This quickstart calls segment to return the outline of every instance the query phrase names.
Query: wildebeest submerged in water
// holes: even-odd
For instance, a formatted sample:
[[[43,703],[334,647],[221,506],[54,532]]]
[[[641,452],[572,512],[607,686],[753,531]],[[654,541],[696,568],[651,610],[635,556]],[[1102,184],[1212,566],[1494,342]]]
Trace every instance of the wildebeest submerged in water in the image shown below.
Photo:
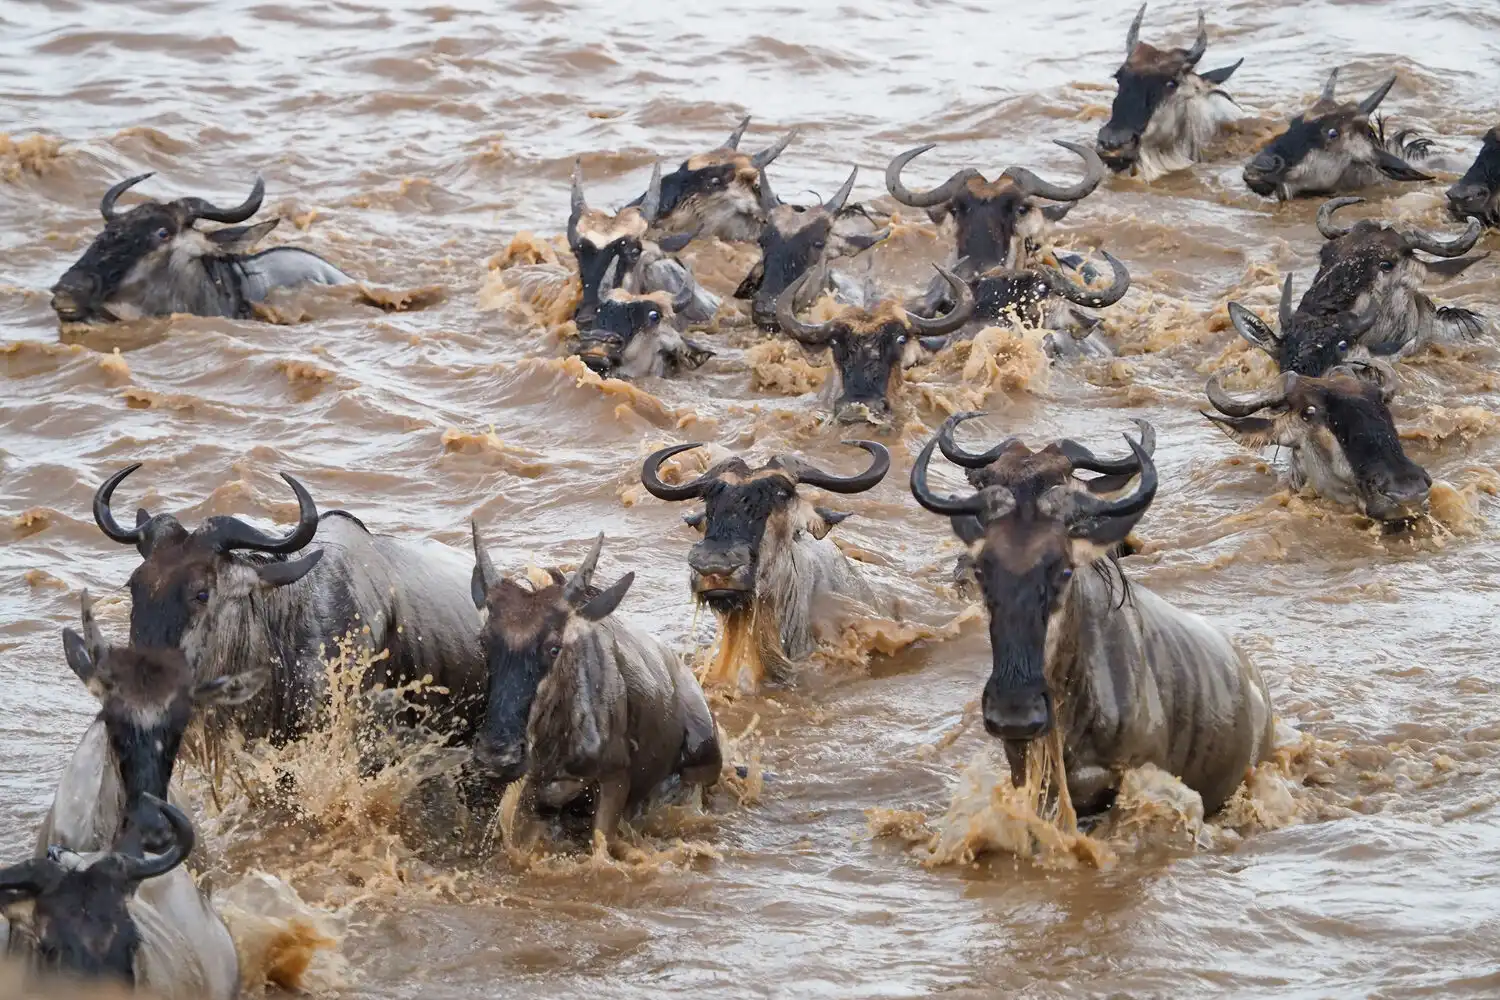
[[[964,497],[933,494],[926,477],[933,452],[970,413],[950,418],[919,455],[911,473],[911,493],[928,510],[949,517],[977,517],[984,534],[970,546],[990,622],[993,668],[983,691],[982,716],[987,733],[1002,740],[1016,784],[1023,782],[1028,742],[1060,727],[1069,795],[1080,814],[1102,811],[1112,803],[1122,770],[1150,763],[1172,773],[1201,795],[1205,814],[1217,811],[1241,783],[1249,767],[1268,756],[1274,739],[1270,698],[1259,672],[1219,629],[1127,580],[1117,562],[1107,557],[1145,514],[1157,491],[1157,471],[1139,442],[1128,439],[1141,480],[1133,493],[1111,501],[1091,494],[1072,478],[1073,460],[1055,444],[1034,452],[1013,437],[991,451],[997,458],[986,462],[992,484]],[[963,452],[948,440],[944,451]]]
[[[1431,479],[1427,472],[1405,454],[1388,405],[1398,388],[1395,374],[1381,362],[1359,362],[1332,368],[1322,379],[1285,372],[1264,389],[1238,396],[1225,389],[1220,374],[1210,378],[1205,392],[1218,413],[1203,413],[1237,442],[1254,449],[1276,445],[1292,450],[1289,484],[1294,491],[1306,488],[1331,501],[1355,507],[1374,520],[1397,523],[1423,514],[1427,508]]]
[[[737,456],[723,460],[689,483],[671,486],[660,478],[661,464],[674,455],[702,446],[694,442],[659,449],[645,460],[640,481],[653,496],[666,501],[704,500],[703,511],[684,517],[702,536],[688,554],[692,596],[721,617],[721,642],[729,643],[752,627],[747,664],[733,663],[735,674],[717,680],[758,686],[766,670],[776,679],[786,679],[793,662],[807,658],[815,649],[815,630],[832,603],[843,597],[868,605],[874,594],[843,553],[826,535],[850,515],[812,504],[798,486],[813,486],[838,494],[855,494],[875,488],[889,469],[888,449],[873,441],[848,441],[869,453],[872,461],[866,471],[846,478],[832,475],[793,455],[777,455],[756,469]],[[741,666],[748,666],[748,676],[740,676]]]
[[[662,292],[639,296],[612,288],[603,298],[591,327],[580,334],[577,352],[587,366],[598,374],[626,378],[673,375],[685,369],[696,369],[714,355],[713,351],[685,337],[677,328],[677,310],[686,308],[691,300],[691,289],[685,289],[675,302]]]
[[[355,516],[335,509],[320,517],[310,494],[292,477],[282,474],[298,499],[298,525],[287,536],[275,536],[232,516],[211,515],[190,533],[173,515],[138,511],[134,528],[125,529],[109,510],[112,493],[139,463],[111,475],[95,493],[93,512],[98,527],[114,541],[135,546],[144,560],[130,576],[132,645],[181,649],[198,679],[208,680],[270,665],[268,686],[234,715],[247,737],[293,738],[307,731],[319,717],[326,684],[324,657],[334,655],[345,636],[374,653],[386,650],[389,656],[371,667],[364,679],[367,686],[381,683],[388,689],[432,676],[431,690],[411,697],[435,709],[432,726],[464,741],[477,730],[484,693],[484,661],[479,642],[479,620],[469,596],[470,567],[463,555],[437,542],[415,543],[369,532]]]
[[[247,200],[226,210],[194,196],[167,202],[148,201],[127,210],[118,210],[116,200],[130,188],[153,175],[148,173],[124,180],[107,190],[99,204],[106,226],[76,263],[53,285],[51,305],[62,323],[100,323],[179,313],[251,319],[254,304],[263,301],[273,290],[307,284],[340,285],[354,280],[315,253],[292,247],[278,247],[255,253],[250,252],[281,220],[203,231],[195,226],[198,219],[232,224],[247,221],[261,208],[265,184],[258,177]]]
[[[1479,153],[1464,175],[1446,191],[1450,212],[1461,221],[1472,217],[1491,227],[1500,226],[1500,125],[1485,133]]]
[[[1208,40],[1204,14],[1199,11],[1196,37],[1191,48],[1159,49],[1138,39],[1147,6],[1143,2],[1128,30],[1125,48],[1126,60],[1114,74],[1118,87],[1109,119],[1097,134],[1097,151],[1106,164],[1116,172],[1134,172],[1148,182],[1170,172],[1183,170],[1200,160],[1207,144],[1214,138],[1222,125],[1239,117],[1241,112],[1234,100],[1219,88],[1244,61],[1199,74],[1194,69],[1206,51]]]
[[[601,533],[577,571],[567,578],[552,569],[548,586],[532,589],[497,574],[475,524],[473,530],[475,561],[471,584],[474,606],[487,612],[483,642],[489,668],[486,719],[473,749],[475,764],[502,783],[523,782],[513,834],[522,847],[535,835],[532,821],[538,802],[559,806],[592,790],[595,794],[594,831],[612,838],[625,808],[637,806],[668,779],[678,777],[684,785],[707,786],[718,780],[722,761],[716,726],[703,692],[693,674],[667,646],[613,614],[635,579],[631,572],[601,591],[592,584],[603,540]]]
[[[1394,72],[1360,103],[1340,103],[1334,98],[1338,69],[1333,69],[1317,102],[1291,120],[1286,130],[1263,146],[1244,169],[1243,180],[1254,193],[1283,200],[1313,195],[1352,192],[1387,180],[1420,181],[1433,179],[1407,161],[1425,156],[1431,144],[1429,140],[1414,137],[1413,130],[1402,130],[1387,137],[1383,120],[1372,125],[1370,117],[1397,80]]]

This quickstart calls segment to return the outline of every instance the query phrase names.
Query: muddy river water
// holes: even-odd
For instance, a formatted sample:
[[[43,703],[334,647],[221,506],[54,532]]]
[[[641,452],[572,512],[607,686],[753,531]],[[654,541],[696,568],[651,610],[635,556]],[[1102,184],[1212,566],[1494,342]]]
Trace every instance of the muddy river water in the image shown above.
[[[1225,319],[1228,297],[1271,315],[1283,271],[1305,286],[1316,263],[1315,201],[1278,205],[1248,193],[1238,175],[1256,138],[1313,98],[1333,65],[1360,94],[1393,68],[1400,77],[1382,111],[1434,138],[1443,182],[1371,191],[1370,213],[1445,229],[1441,190],[1467,164],[1500,104],[1500,12],[1487,3],[1274,1],[1210,8],[1209,67],[1246,59],[1228,86],[1247,119],[1197,170],[1152,183],[1110,178],[1059,226],[1062,243],[1108,249],[1131,267],[1135,287],[1105,319],[1117,361],[1055,363],[1010,335],[914,373],[888,481],[842,505],[856,514],[834,532],[916,619],[947,622],[965,610],[947,581],[958,544],[906,492],[911,457],[948,410],[983,405],[985,439],[1075,437],[1112,454],[1135,416],[1155,424],[1162,482],[1131,577],[1229,629],[1262,668],[1284,727],[1282,763],[1195,847],[1143,804],[1143,831],[1116,833],[1106,867],[993,850],[985,788],[1005,771],[998,746],[960,718],[988,674],[988,640],[977,619],[864,666],[833,658],[786,689],[718,704],[733,758],[758,779],[711,795],[706,817],[678,817],[636,834],[634,853],[610,863],[563,855],[523,864],[491,849],[440,859],[401,838],[383,795],[327,757],[307,767],[309,814],[296,824],[203,800],[204,862],[217,886],[259,869],[282,876],[336,921],[346,967],[321,985],[355,997],[991,997],[1456,997],[1500,994],[1500,675],[1496,675],[1500,427],[1495,334],[1404,363],[1395,413],[1407,450],[1435,479],[1432,518],[1403,535],[1280,485],[1277,462],[1234,445],[1198,415],[1207,374],[1252,359]],[[0,9],[0,447],[0,858],[24,857],[94,703],[64,666],[58,637],[84,586],[113,599],[140,557],[102,537],[88,513],[92,490],[117,467],[145,461],[119,500],[198,518],[227,511],[285,521],[294,511],[276,471],[297,474],[324,506],[349,508],[374,529],[466,547],[469,518],[481,520],[501,568],[576,563],[595,532],[606,532],[605,571],[639,576],[622,610],[688,654],[707,649],[714,623],[688,600],[684,511],[638,489],[639,459],[654,446],[696,439],[759,456],[795,450],[843,473],[860,463],[819,420],[805,360],[752,354],[745,329],[703,335],[719,355],[692,376],[619,390],[564,359],[556,337],[497,289],[489,264],[522,232],[550,242],[564,228],[572,158],[583,154],[591,203],[615,207],[642,191],[651,165],[715,147],[742,114],[754,114],[747,146],[801,128],[771,172],[783,197],[825,196],[858,164],[857,199],[882,203],[884,163],[919,141],[941,143],[912,169],[929,186],[963,165],[1076,177],[1076,160],[1051,139],[1090,140],[1106,116],[1134,0],[1089,0],[1029,9],[971,2],[620,4],[599,0],[409,3],[236,0],[5,0]],[[315,250],[408,308],[384,311],[337,294],[304,299],[277,324],[182,317],[60,334],[46,291],[99,228],[98,197],[115,180],[151,170],[145,193],[236,202],[261,173],[280,241]],[[923,220],[867,257],[880,282],[913,289],[952,247]],[[1500,264],[1484,262],[1434,292],[1444,302],[1495,312]],[[1185,45],[1196,7],[1153,3],[1142,37]],[[704,281],[727,294],[755,256],[713,247],[702,253]],[[928,831],[960,844],[947,864],[923,864]],[[124,634],[118,603],[105,626]]]

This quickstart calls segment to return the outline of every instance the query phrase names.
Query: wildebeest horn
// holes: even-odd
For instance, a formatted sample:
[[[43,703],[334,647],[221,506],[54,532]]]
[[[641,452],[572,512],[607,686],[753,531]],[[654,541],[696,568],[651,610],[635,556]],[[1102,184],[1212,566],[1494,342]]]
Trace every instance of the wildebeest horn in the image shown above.
[[[732,150],[736,150],[751,120],[751,116],[747,115],[739,122],[737,126],[732,132],[722,148]]]
[[[655,223],[660,213],[662,194],[662,178],[660,161],[653,163],[653,171],[640,207],[640,212],[647,223]]]
[[[106,191],[101,199],[100,208],[101,213],[106,222],[113,221],[116,217],[115,204],[120,195],[137,184],[153,176],[155,172],[148,172],[128,178],[113,185]]]
[[[1106,175],[1106,169],[1101,159],[1092,147],[1064,140],[1053,140],[1055,144],[1076,154],[1084,160],[1086,168],[1085,178],[1070,187],[1054,184],[1044,180],[1026,168],[1011,167],[1004,170],[1004,176],[1010,177],[1025,194],[1046,198],[1055,201],[1078,201],[1092,192]]]
[[[499,576],[483,542],[477,520],[471,520],[471,527],[473,546],[476,564],[471,588],[476,605],[481,605],[483,596],[497,583]]]
[[[96,491],[93,501],[93,514],[97,525],[108,538],[122,544],[139,546],[145,537],[145,523],[140,523],[134,529],[128,530],[122,528],[114,518],[110,506],[113,492],[124,479],[141,467],[142,463],[137,462],[111,475]]]
[[[804,283],[809,280],[816,268],[809,268],[781,293],[776,302],[775,313],[781,331],[802,343],[811,346],[826,344],[840,326],[834,320],[808,325],[796,317],[795,302]]]
[[[1402,233],[1406,240],[1415,248],[1435,256],[1448,258],[1461,256],[1472,248],[1479,238],[1482,227],[1477,219],[1470,217],[1467,221],[1467,227],[1464,233],[1450,240],[1442,240],[1420,229],[1414,228]]]
[[[866,440],[845,440],[842,444],[863,449],[872,456],[871,465],[863,472],[851,477],[838,477],[811,465],[801,458],[794,458],[790,463],[798,483],[809,485],[840,494],[853,494],[870,490],[883,479],[890,467],[890,455],[885,446],[877,442]]]
[[[972,453],[958,446],[954,440],[954,432],[957,426],[964,421],[986,415],[986,411],[968,411],[950,415],[939,430],[936,440],[939,448],[949,461],[962,467],[976,469],[984,468],[1000,457],[1009,446],[1018,439],[1012,436],[982,453]]]
[[[1200,8],[1197,19],[1197,32],[1195,40],[1191,48],[1186,52],[1185,57],[1186,64],[1190,67],[1195,65],[1204,55],[1208,41],[1206,29],[1205,15]]]
[[[1216,373],[1207,381],[1206,394],[1211,404],[1222,413],[1232,417],[1243,417],[1251,415],[1263,409],[1283,403],[1298,377],[1295,372],[1282,373],[1273,383],[1266,387],[1244,396],[1236,396],[1225,389],[1222,383],[1222,373]]]
[[[853,188],[858,172],[858,166],[851,168],[851,173],[845,182],[824,205],[825,210],[835,215],[842,210]]]
[[[759,201],[762,212],[768,214],[780,205],[780,201],[774,193],[768,176],[763,169],[758,172]]]
[[[751,156],[751,165],[757,169],[763,169],[775,160],[798,134],[798,129],[792,128],[780,139]]]
[[[33,858],[0,870],[0,905],[34,898],[43,894],[56,885],[62,870],[58,864],[49,858]]]
[[[1290,326],[1293,316],[1293,307],[1292,303],[1294,295],[1293,286],[1293,274],[1289,272],[1285,277],[1282,287],[1278,307],[1278,319],[1283,337]]]
[[[177,807],[149,793],[142,793],[144,802],[160,811],[174,833],[173,845],[166,851],[156,856],[137,857],[126,854],[114,854],[127,880],[137,883],[166,874],[185,860],[191,853],[195,845],[195,834],[189,818]]]
[[[1336,85],[1339,72],[1339,68],[1335,67],[1330,73],[1320,94],[1319,102],[1334,102]]]
[[[1317,228],[1326,240],[1334,240],[1347,235],[1352,230],[1352,226],[1339,226],[1333,220],[1333,214],[1341,208],[1364,202],[1365,198],[1354,196],[1346,196],[1331,199],[1325,202],[1318,210],[1316,220]]]
[[[224,518],[215,524],[208,540],[216,552],[226,553],[233,550],[259,551],[276,554],[288,554],[301,550],[315,537],[319,519],[317,509],[311,496],[298,480],[286,473],[280,473],[281,477],[291,488],[298,501],[299,521],[293,531],[284,537],[277,537],[247,524],[235,517]]]
[[[103,635],[93,614],[93,601],[86,587],[80,594],[80,616],[87,652],[97,668],[110,648]]]
[[[1139,34],[1147,7],[1147,3],[1142,3],[1135,16],[1127,32],[1125,51],[1127,61],[1133,53],[1139,41]]]
[[[582,215],[587,209],[583,186],[583,178],[580,157],[574,163],[571,180],[570,214],[567,225],[567,240],[570,248],[576,249],[581,243],[578,225]]]
[[[1391,73],[1389,77],[1358,105],[1358,111],[1365,116],[1372,113],[1384,99],[1396,81],[1397,73]]]
[[[1073,282],[1054,269],[1045,267],[1039,269],[1044,279],[1053,291],[1073,303],[1090,307],[1102,307],[1117,303],[1127,292],[1131,285],[1131,276],[1125,265],[1105,251],[1100,251],[1112,269],[1113,279],[1111,285],[1102,290],[1093,290]]]
[[[1141,443],[1124,435],[1139,469],[1139,484],[1134,492],[1117,500],[1104,500],[1089,494],[1064,488],[1061,494],[1048,492],[1061,497],[1056,514],[1066,522],[1070,536],[1077,538],[1091,538],[1103,531],[1112,535],[1119,534],[1119,518],[1132,518],[1140,514],[1153,502],[1159,479],[1154,463]]]
[[[1114,476],[1138,471],[1140,466],[1135,454],[1119,459],[1103,459],[1096,456],[1086,447],[1070,438],[1057,441],[1057,447],[1069,460],[1074,469]],[[1155,443],[1154,427],[1145,419],[1133,418],[1140,432],[1140,449],[1148,457],[1154,455]]]
[[[962,327],[973,314],[975,307],[974,296],[967,283],[955,273],[939,265],[934,265],[935,269],[948,285],[954,298],[954,307],[945,315],[929,319],[907,312],[906,319],[909,326],[923,336],[936,336],[948,334]]]
[[[179,199],[177,203],[187,210],[194,219],[199,218],[222,223],[238,223],[249,219],[260,209],[265,191],[263,178],[257,177],[250,193],[246,200],[236,207],[228,209],[220,208],[201,198],[191,197]]]
[[[659,477],[660,466],[667,459],[677,454],[700,447],[702,443],[690,442],[663,448],[651,454],[644,462],[641,474],[642,485],[655,497],[668,501],[681,501],[698,498],[716,477],[706,474],[686,484],[673,486],[664,483]]]
[[[951,495],[940,497],[931,492],[927,479],[927,470],[932,454],[938,443],[937,435],[924,446],[914,463],[910,476],[910,490],[920,505],[934,513],[946,516],[978,515],[986,508],[980,493],[975,492],[965,497]],[[1013,495],[1010,501],[1013,507],[1014,501]]]
[[[914,192],[905,187],[901,180],[901,172],[911,160],[936,146],[933,142],[909,150],[893,158],[886,169],[885,180],[889,192],[899,203],[916,208],[930,208],[950,200],[971,178],[978,177],[980,173],[972,168],[965,168],[953,174],[947,182],[926,192]]]
[[[601,531],[596,537],[585,559],[564,585],[563,598],[570,604],[577,605],[585,599],[588,589],[597,566],[605,535]]]

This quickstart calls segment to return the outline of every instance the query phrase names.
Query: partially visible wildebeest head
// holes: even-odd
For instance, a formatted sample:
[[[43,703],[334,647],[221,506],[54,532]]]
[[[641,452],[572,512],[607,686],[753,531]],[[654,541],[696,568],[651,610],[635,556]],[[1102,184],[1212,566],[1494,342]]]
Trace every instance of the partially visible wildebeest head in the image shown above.
[[[265,670],[198,682],[181,651],[173,648],[110,647],[93,617],[91,600],[86,590],[81,597],[83,636],[68,628],[62,633],[66,663],[100,703],[100,714],[124,795],[120,829],[112,832],[113,844],[135,850],[163,851],[174,836],[151,799],[166,799],[181,742],[194,713],[245,702],[260,690],[269,675]]]
[[[588,661],[609,657],[596,623],[613,613],[634,581],[633,571],[602,591],[591,586],[604,536],[599,535],[581,566],[568,578],[551,569],[549,586],[533,590],[498,574],[484,547],[477,524],[472,525],[476,563],[472,580],[472,595],[477,608],[488,613],[481,637],[487,662],[488,690],[485,721],[472,752],[476,763],[497,780],[508,783],[520,779],[529,768],[529,754],[539,748],[532,737],[537,727],[548,723],[532,716],[539,688],[561,677],[589,674]],[[542,769],[550,774],[570,774],[566,761],[557,761]],[[580,712],[592,707],[579,705]]]
[[[903,205],[926,209],[936,223],[951,214],[955,221],[958,259],[968,258],[969,275],[995,267],[1022,268],[1028,263],[1028,244],[1039,245],[1047,223],[1062,219],[1074,204],[1091,193],[1105,176],[1105,167],[1093,148],[1057,139],[1055,143],[1083,158],[1087,173],[1079,183],[1068,187],[1043,180],[1026,168],[1008,167],[993,184],[972,168],[963,168],[938,187],[927,191],[910,191],[901,180],[901,172],[912,159],[933,148],[935,144],[922,145],[894,157],[886,170],[886,184],[891,195]],[[1041,205],[1037,199],[1046,199],[1059,204]]]
[[[131,575],[131,645],[181,649],[198,677],[213,677],[215,664],[200,662],[214,633],[227,628],[232,634],[253,616],[266,591],[298,582],[319,563],[323,552],[317,549],[300,558],[288,559],[311,543],[320,523],[315,503],[304,487],[288,474],[281,475],[295,493],[299,508],[299,523],[286,537],[275,537],[233,516],[212,515],[190,533],[170,514],[151,515],[138,509],[135,527],[127,530],[116,522],[109,506],[113,492],[126,477],[141,466],[138,462],[110,476],[95,493],[93,511],[97,525],[111,540],[135,546],[144,560]]]
[[[689,553],[690,583],[694,597],[722,614],[747,609],[753,603],[760,564],[791,556],[793,537],[804,531],[821,540],[835,526],[850,515],[815,506],[797,491],[802,484],[841,494],[861,493],[878,485],[890,467],[888,449],[873,441],[846,441],[872,455],[871,465],[862,473],[844,478],[820,470],[798,456],[779,455],[754,470],[739,456],[724,460],[696,479],[681,485],[669,485],[659,478],[661,464],[674,455],[701,446],[693,442],[660,449],[647,458],[642,468],[642,483],[651,494],[665,501],[704,500],[704,510],[685,519],[703,533]]]
[[[762,173],[760,180],[761,205],[767,221],[760,234],[761,259],[734,292],[736,298],[751,298],[751,318],[762,330],[777,330],[775,307],[777,299],[790,284],[809,271],[816,271],[814,279],[803,285],[802,300],[797,305],[805,308],[830,284],[829,266],[834,259],[868,249],[889,234],[889,230],[868,234],[839,234],[834,227],[844,209],[857,175],[856,167],[839,190],[824,204],[807,207],[780,202],[773,191],[769,179]]]
[[[761,172],[780,155],[797,134],[795,128],[769,146],[755,153],[745,153],[738,147],[750,120],[747,115],[720,148],[689,157],[676,170],[662,177],[658,219],[653,225],[668,233],[688,233],[730,241],[754,241],[758,238],[765,219],[759,189]],[[645,195],[635,203],[644,203]]]
[[[1194,68],[1205,53],[1208,40],[1203,12],[1199,11],[1196,38],[1191,48],[1159,49],[1138,39],[1146,6],[1143,2],[1129,29],[1125,45],[1126,61],[1115,73],[1118,88],[1107,123],[1098,131],[1097,151],[1106,164],[1117,172],[1136,170],[1148,181],[1171,171],[1185,169],[1198,159],[1222,122],[1233,119],[1238,109],[1231,97],[1218,89],[1244,61],[1200,74]]]
[[[1425,155],[1431,141],[1417,138],[1407,129],[1387,138],[1382,121],[1372,125],[1370,117],[1397,80],[1394,72],[1359,104],[1337,102],[1334,95],[1338,69],[1333,70],[1318,100],[1306,111],[1292,119],[1287,129],[1262,147],[1243,170],[1245,184],[1258,195],[1286,200],[1297,197],[1353,191],[1388,179],[1402,181],[1430,180],[1431,176],[1413,167],[1407,160]]]
[[[1374,324],[1373,316],[1360,316],[1346,309],[1319,310],[1311,307],[1294,311],[1292,274],[1288,274],[1283,283],[1278,313],[1279,330],[1273,328],[1250,310],[1237,302],[1228,303],[1228,312],[1234,328],[1247,342],[1265,352],[1275,360],[1280,370],[1317,378],[1336,365],[1368,357],[1368,349],[1363,346],[1362,339]]]
[[[1426,510],[1431,477],[1404,453],[1388,404],[1396,390],[1396,375],[1381,363],[1363,362],[1331,369],[1324,378],[1311,378],[1291,372],[1284,373],[1266,388],[1239,397],[1224,388],[1219,374],[1210,378],[1205,392],[1219,414],[1203,413],[1235,440],[1254,449],[1275,445],[1293,449],[1293,488],[1308,486],[1326,499],[1355,506],[1377,521],[1402,521]]]
[[[136,958],[143,939],[128,906],[141,882],[164,875],[182,863],[193,849],[195,838],[190,821],[180,810],[156,796],[146,795],[143,804],[157,816],[159,825],[169,833],[169,842],[153,857],[118,849],[86,864],[81,856],[69,851],[58,851],[0,870],[0,910],[28,902],[33,904],[29,923],[39,965],[48,970],[94,979],[112,979],[134,989],[136,982]]]
[[[974,313],[974,297],[967,284],[953,272],[939,266],[938,270],[949,287],[954,306],[947,314],[930,320],[907,311],[900,303],[890,299],[871,308],[847,307],[833,319],[811,324],[796,317],[794,305],[811,274],[806,272],[782,293],[776,304],[776,315],[781,331],[806,346],[831,350],[835,370],[824,390],[836,420],[846,423],[859,421],[888,424],[894,409],[891,394],[902,372],[922,359],[926,353],[940,349],[951,332],[959,329]]]
[[[714,352],[684,337],[676,326],[677,311],[692,301],[692,289],[686,288],[674,302],[663,292],[640,295],[612,289],[605,294],[591,328],[580,333],[577,352],[587,366],[600,375],[633,378],[655,375],[673,375],[684,369],[695,369],[713,356]]]
[[[987,732],[1001,739],[1020,743],[1046,734],[1054,723],[1054,692],[1049,690],[1044,671],[1050,624],[1066,600],[1075,571],[1108,556],[1126,538],[1153,501],[1158,481],[1155,466],[1140,442],[1126,438],[1132,452],[1131,466],[1122,475],[1140,474],[1136,490],[1123,498],[1105,499],[1090,492],[1072,473],[1092,460],[1056,442],[1034,452],[1012,437],[984,454],[986,483],[970,496],[936,495],[928,484],[928,465],[935,449],[966,456],[951,440],[956,424],[978,413],[952,416],[918,456],[911,474],[911,491],[922,507],[953,519],[977,518],[983,532],[971,541],[971,556],[989,614],[993,668],[982,695],[982,714]]]
[[[1460,180],[1448,189],[1446,193],[1451,213],[1458,219],[1477,218],[1490,227],[1500,226],[1500,125],[1486,132],[1480,151],[1475,160]]]
[[[1100,308],[1117,303],[1131,287],[1129,270],[1109,253],[1102,252],[1112,271],[1112,281],[1108,287],[1095,289],[1074,281],[1057,269],[1044,265],[1021,270],[994,268],[980,275],[972,284],[975,301],[974,317],[982,321],[1010,323],[1033,328],[1066,331],[1075,336],[1086,336],[1098,322],[1096,318],[1077,312],[1072,305]]]

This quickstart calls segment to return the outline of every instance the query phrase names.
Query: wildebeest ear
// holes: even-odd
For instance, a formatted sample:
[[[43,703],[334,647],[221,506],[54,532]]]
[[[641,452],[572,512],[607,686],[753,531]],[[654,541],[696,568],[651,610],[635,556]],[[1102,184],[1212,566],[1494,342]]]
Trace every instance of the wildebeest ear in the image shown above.
[[[967,545],[971,545],[985,537],[985,531],[978,518],[969,516],[950,517],[950,522],[955,535]]]
[[[1393,180],[1406,181],[1424,181],[1433,179],[1432,175],[1418,170],[1399,157],[1383,149],[1376,149],[1376,165],[1381,172]]]
[[[811,525],[810,529],[815,538],[821,539],[825,537],[831,529],[850,517],[852,513],[836,511],[826,507],[817,506],[813,508],[818,517],[818,521]]]
[[[240,705],[254,697],[263,687],[269,678],[269,671],[257,669],[201,682],[193,690],[193,700],[196,707],[202,708]]]
[[[685,524],[694,529],[701,531],[706,521],[706,511],[698,511],[682,515],[682,519]]]
[[[1228,309],[1231,321],[1236,330],[1245,340],[1269,354],[1274,358],[1278,353],[1281,336],[1251,311],[1236,302],[1229,302]]]
[[[1047,220],[1054,222],[1061,221],[1069,212],[1077,202],[1065,202],[1065,203],[1043,206],[1042,213]]]
[[[1273,445],[1291,446],[1294,442],[1284,441],[1278,431],[1276,420],[1254,416],[1240,417],[1232,417],[1200,411],[1202,415],[1218,426],[1233,440],[1251,449],[1257,449]]]
[[[598,621],[613,613],[633,583],[635,576],[634,572],[629,572],[614,584],[594,597],[579,609],[578,614],[585,619],[591,621]]]
[[[98,679],[96,674],[97,666],[90,654],[83,638],[71,628],[64,628],[63,633],[63,642],[66,660],[69,666],[82,682],[92,690]]]
[[[1198,74],[1201,78],[1215,85],[1222,84],[1227,81],[1243,62],[1243,58],[1231,65]]]
[[[934,353],[941,351],[950,341],[952,335],[938,335],[940,336],[923,337],[919,338],[919,344],[924,350]]]
[[[316,566],[323,556],[323,550],[319,549],[295,560],[262,564],[254,567],[261,581],[268,586],[278,587],[297,582]]]
[[[257,224],[219,229],[205,234],[209,240],[222,250],[234,253],[247,253],[279,224],[280,218],[274,218]]]
[[[749,299],[759,290],[764,279],[764,262],[762,258],[750,271],[733,293],[733,297],[737,299]]]
[[[656,241],[662,251],[669,254],[676,253],[687,247],[696,236],[697,231],[687,233],[670,235]]]
[[[477,609],[482,610],[487,606],[487,590],[480,569],[476,566],[471,575],[471,597]]]
[[[687,338],[683,338],[685,353],[682,361],[688,368],[693,369],[700,367],[715,355],[714,351]]]
[[[1445,277],[1452,277],[1460,274],[1471,266],[1489,256],[1489,251],[1473,256],[1421,261],[1429,273]]]

